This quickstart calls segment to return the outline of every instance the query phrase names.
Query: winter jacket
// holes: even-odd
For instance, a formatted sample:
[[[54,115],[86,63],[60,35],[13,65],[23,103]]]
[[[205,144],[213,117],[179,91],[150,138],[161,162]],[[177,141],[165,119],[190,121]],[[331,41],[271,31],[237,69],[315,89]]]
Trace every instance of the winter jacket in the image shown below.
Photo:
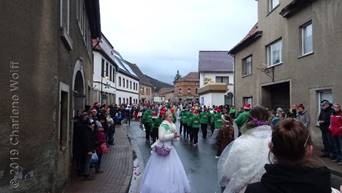
[[[330,117],[333,113],[333,110],[330,108],[326,108],[328,109],[322,110],[321,111],[319,115],[318,121],[325,121],[322,123],[320,123],[320,128],[323,129],[328,129],[328,128],[330,124]]]
[[[209,120],[209,112],[204,112],[206,111],[200,113],[200,123],[203,124],[208,124]]]
[[[302,111],[304,112],[298,112],[297,116],[297,120],[303,123],[306,128],[308,128],[308,127],[310,123],[310,119],[308,114],[307,111]]]
[[[91,128],[88,124],[84,123],[83,123],[81,127],[80,135],[81,133],[80,141],[80,145],[82,153],[94,152],[96,149],[96,130]]]
[[[342,113],[338,113],[340,114],[331,115],[330,120],[330,124],[329,129],[332,135],[335,136],[341,136],[342,134]]]
[[[243,112],[242,113],[238,115],[237,120],[236,118],[235,122],[240,129],[247,121],[249,117],[250,113],[249,111],[245,111]]]
[[[319,167],[297,166],[287,166],[278,164],[274,164],[270,165],[265,165],[266,173],[262,177],[261,181],[253,184],[248,185],[245,193],[331,193],[330,172],[326,167]]]
[[[199,115],[194,115],[192,116],[191,127],[194,128],[200,128],[200,119]]]

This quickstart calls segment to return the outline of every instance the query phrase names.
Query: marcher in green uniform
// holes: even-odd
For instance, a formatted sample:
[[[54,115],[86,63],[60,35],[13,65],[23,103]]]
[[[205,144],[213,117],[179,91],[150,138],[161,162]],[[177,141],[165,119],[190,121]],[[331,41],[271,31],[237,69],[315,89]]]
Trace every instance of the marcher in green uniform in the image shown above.
[[[200,114],[200,119],[201,127],[202,135],[203,139],[206,139],[207,135],[207,129],[209,121],[210,115],[207,108],[204,108],[204,112],[203,110]]]
[[[192,113],[191,124],[191,128],[190,139],[191,143],[195,146],[197,146],[198,140],[198,134],[201,123],[200,125],[200,119],[199,115],[198,110],[194,110],[193,115]]]
[[[231,108],[230,106],[229,114],[232,119],[235,119],[237,115],[237,112],[235,107],[233,105]]]
[[[239,116],[235,119],[235,123],[236,123],[239,129],[239,137],[241,134],[241,129],[248,120],[248,119],[250,115],[251,104],[244,104],[243,108],[244,110],[244,112],[240,113]]]
[[[185,117],[186,115],[185,127],[186,125],[185,130],[185,135],[184,139],[189,139],[191,131],[192,131],[191,125],[192,123],[192,111],[191,113],[189,109],[188,112],[187,110]]]
[[[182,130],[184,132],[185,132],[185,128],[184,131],[183,130],[183,129],[185,126],[185,122],[186,116],[184,115],[186,115],[185,111],[186,113],[185,109],[183,109],[180,114],[180,124],[179,133],[180,137],[182,134]]]
[[[142,117],[142,121],[144,125],[145,129],[146,138],[146,142],[150,142],[150,138],[152,125],[152,112],[149,106],[148,109],[143,113]]]
[[[222,115],[220,111],[219,110],[215,112],[214,115],[214,127],[215,129],[219,129],[222,128]]]

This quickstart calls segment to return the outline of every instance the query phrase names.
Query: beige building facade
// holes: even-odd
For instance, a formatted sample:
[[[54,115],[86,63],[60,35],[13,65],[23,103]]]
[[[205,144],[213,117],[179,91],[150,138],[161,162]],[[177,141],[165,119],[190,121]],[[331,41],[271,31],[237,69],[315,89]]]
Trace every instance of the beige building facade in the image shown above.
[[[342,79],[342,24],[341,20],[342,16],[342,1],[338,0],[312,0],[308,1],[288,0],[258,0],[258,22],[243,40],[230,50],[230,54],[234,54],[235,72],[235,103],[237,107],[241,107],[245,103],[251,103],[254,105],[262,105],[272,109],[281,107],[287,110],[291,104],[303,103],[310,115],[311,120],[310,127],[312,130],[313,137],[316,141],[320,139],[320,132],[316,125],[320,101],[326,99],[332,102],[342,103],[342,87],[340,83]]]

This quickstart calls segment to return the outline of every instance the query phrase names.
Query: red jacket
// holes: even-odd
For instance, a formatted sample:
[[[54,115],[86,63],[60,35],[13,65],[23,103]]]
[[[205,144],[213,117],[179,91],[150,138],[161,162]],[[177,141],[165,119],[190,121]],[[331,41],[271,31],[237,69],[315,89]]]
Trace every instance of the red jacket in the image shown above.
[[[335,115],[331,115],[330,119],[330,123],[329,130],[330,130],[332,135],[335,136],[341,136],[342,134],[342,113]]]

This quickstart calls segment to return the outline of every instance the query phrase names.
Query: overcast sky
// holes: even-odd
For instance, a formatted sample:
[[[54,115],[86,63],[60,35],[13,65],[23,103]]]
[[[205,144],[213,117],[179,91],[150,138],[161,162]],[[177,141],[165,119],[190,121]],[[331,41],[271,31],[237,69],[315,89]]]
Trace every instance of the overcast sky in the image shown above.
[[[229,50],[245,36],[250,29],[257,21],[257,1],[253,0],[154,0],[100,0],[101,12],[101,25],[102,31],[112,44],[116,50],[120,52],[123,57],[129,61],[138,65],[144,73],[171,84],[178,68],[182,76],[192,71],[197,71],[198,67],[198,54],[199,50]]]

